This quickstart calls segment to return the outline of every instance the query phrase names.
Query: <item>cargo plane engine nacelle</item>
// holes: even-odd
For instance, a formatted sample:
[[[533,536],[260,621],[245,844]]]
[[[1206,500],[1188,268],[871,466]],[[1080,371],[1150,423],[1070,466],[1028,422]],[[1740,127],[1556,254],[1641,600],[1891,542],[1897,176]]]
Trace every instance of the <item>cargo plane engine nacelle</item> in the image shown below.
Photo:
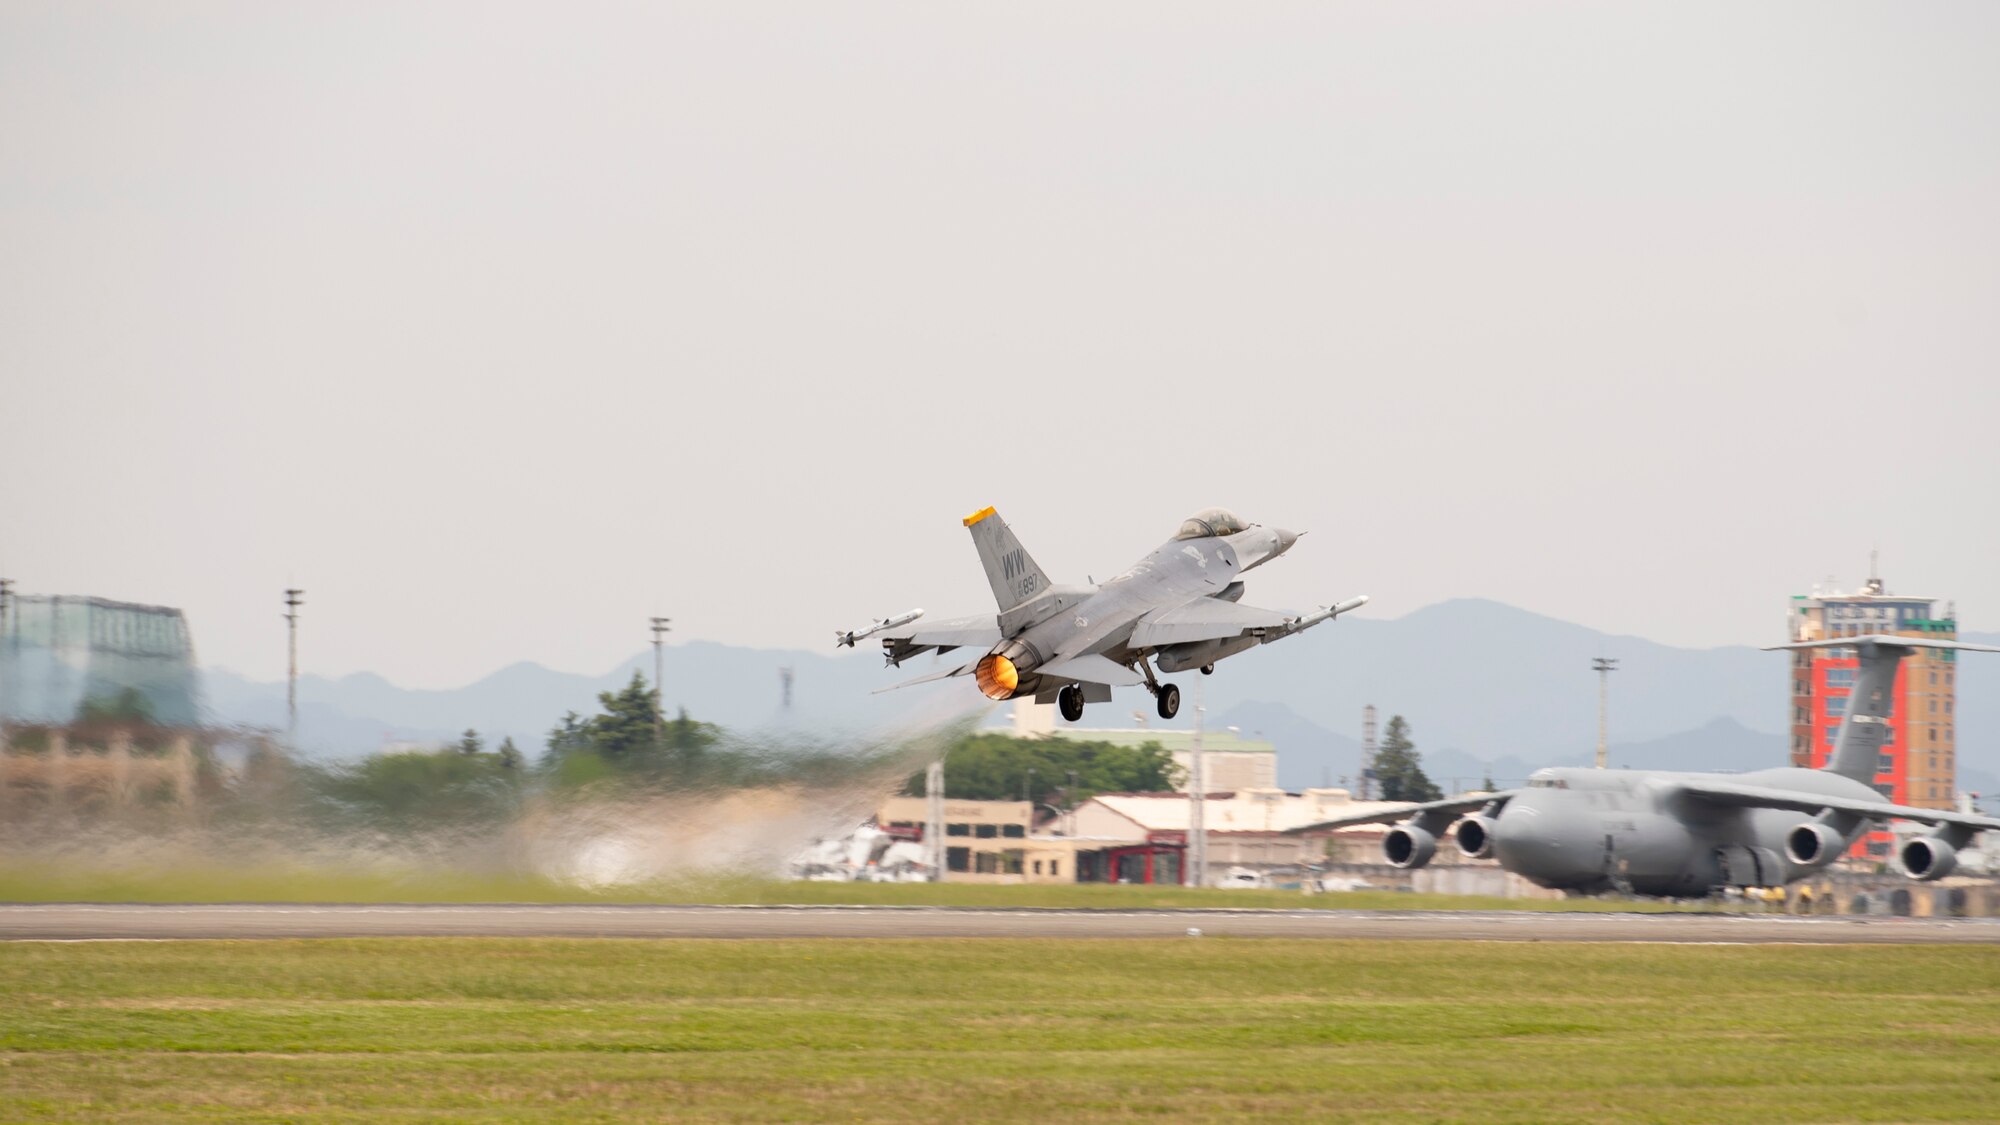
[[[1791,829],[1785,836],[1786,857],[1794,864],[1803,867],[1819,867],[1832,862],[1841,854],[1847,842],[1844,836],[1822,821],[1813,820],[1802,823]]]
[[[1462,854],[1471,859],[1490,859],[1494,853],[1494,832],[1497,824],[1492,818],[1482,815],[1471,815],[1460,820],[1453,830],[1453,837]]]
[[[1903,844],[1899,854],[1904,869],[1913,880],[1926,881],[1938,880],[1951,873],[1957,865],[1957,848],[1937,836],[1921,836],[1909,840]]]
[[[1416,869],[1425,866],[1435,855],[1437,840],[1434,834],[1414,823],[1404,822],[1394,826],[1385,834],[1382,847],[1385,858],[1390,865],[1403,869]]]

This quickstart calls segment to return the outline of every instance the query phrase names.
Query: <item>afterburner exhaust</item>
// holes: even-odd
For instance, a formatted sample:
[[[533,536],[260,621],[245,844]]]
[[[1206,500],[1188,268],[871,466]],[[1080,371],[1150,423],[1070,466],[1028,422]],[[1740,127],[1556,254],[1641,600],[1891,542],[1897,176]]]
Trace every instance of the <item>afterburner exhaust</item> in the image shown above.
[[[1019,685],[1019,673],[1014,663],[1005,656],[995,653],[983,657],[975,667],[974,672],[978,688],[988,698],[996,700],[1007,700],[1014,696]]]

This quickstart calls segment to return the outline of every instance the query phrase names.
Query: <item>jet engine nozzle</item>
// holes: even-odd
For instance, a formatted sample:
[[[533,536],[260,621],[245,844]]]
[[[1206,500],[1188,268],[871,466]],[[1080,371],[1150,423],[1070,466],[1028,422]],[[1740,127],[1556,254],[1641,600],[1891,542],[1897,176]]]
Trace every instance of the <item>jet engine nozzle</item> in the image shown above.
[[[1807,821],[1791,829],[1786,836],[1785,850],[1787,857],[1793,864],[1805,867],[1817,867],[1831,862],[1839,856],[1846,843],[1844,836],[1821,821]]]
[[[1484,859],[1493,856],[1496,823],[1493,819],[1482,815],[1472,815],[1460,820],[1453,830],[1454,841],[1465,856],[1474,859]]]
[[[1043,655],[1031,645],[1017,640],[1006,643],[979,660],[973,669],[978,689],[991,700],[1006,700],[1020,696],[1037,694],[1041,687],[1041,677],[1032,673],[1032,669],[1044,662]]]
[[[1413,824],[1404,823],[1395,825],[1384,835],[1383,848],[1385,858],[1392,866],[1403,869],[1414,869],[1423,867],[1434,857],[1437,843],[1436,837],[1431,833]]]
[[[1013,697],[1019,685],[1019,675],[1016,665],[1005,656],[991,652],[975,665],[974,673],[979,690],[990,699],[1005,700]]]
[[[1921,881],[1929,881],[1939,879],[1951,873],[1956,867],[1956,848],[1935,836],[1922,836],[1911,839],[1902,845],[1900,858],[1905,871],[1911,878]]]

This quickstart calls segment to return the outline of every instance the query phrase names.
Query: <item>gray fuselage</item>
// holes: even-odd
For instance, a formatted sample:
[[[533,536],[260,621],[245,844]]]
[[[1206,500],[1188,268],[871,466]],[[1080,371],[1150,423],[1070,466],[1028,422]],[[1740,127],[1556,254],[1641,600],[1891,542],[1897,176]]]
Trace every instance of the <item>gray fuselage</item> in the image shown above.
[[[1010,636],[992,650],[1009,656],[1025,673],[1061,655],[1098,654],[1125,665],[1139,656],[1128,646],[1135,624],[1149,611],[1200,597],[1224,595],[1241,574],[1287,551],[1298,536],[1278,529],[1253,526],[1232,535],[1167,541],[1128,569],[1095,587],[1053,587],[1044,595],[1002,615],[1003,632]],[[1037,618],[1018,634],[1007,628],[1007,617],[1014,612]],[[1023,694],[1033,691],[1030,681],[1023,680]]]
[[[1556,768],[1540,770],[1501,810],[1494,823],[1492,848],[1501,865],[1544,887],[1594,892],[1623,885],[1640,894],[1696,897],[1724,885],[1780,885],[1819,869],[1793,864],[1786,854],[1786,833],[1814,818],[1794,810],[1722,806],[1685,797],[1677,783],[1695,779],[1729,782],[1869,801],[1880,800],[1880,794],[1867,784],[1824,771],[1786,767],[1741,774],[1702,774],[1656,771]],[[1840,835],[1849,845],[1866,829],[1866,823]]]

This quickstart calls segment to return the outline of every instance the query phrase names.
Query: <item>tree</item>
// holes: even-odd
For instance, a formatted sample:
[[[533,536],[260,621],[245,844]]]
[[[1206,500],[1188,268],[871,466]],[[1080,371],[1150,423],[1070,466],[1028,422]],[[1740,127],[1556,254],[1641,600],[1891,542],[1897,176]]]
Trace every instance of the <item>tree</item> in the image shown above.
[[[545,752],[541,762],[544,767],[553,767],[569,754],[588,749],[590,745],[587,727],[579,714],[573,710],[566,713],[558,724],[549,731],[546,737]]]
[[[1422,771],[1419,755],[1409,735],[1409,726],[1401,715],[1391,717],[1384,740],[1376,755],[1375,768],[1377,780],[1381,786],[1383,799],[1390,801],[1428,802],[1442,799],[1442,793]]]
[[[502,769],[515,770],[521,767],[523,757],[510,736],[504,738],[497,751],[498,763]]]
[[[656,746],[655,699],[642,674],[636,672],[627,687],[617,692],[602,692],[598,697],[603,713],[590,719],[586,725],[589,744],[608,762],[615,764],[634,764],[650,756],[648,752]]]
[[[483,741],[475,729],[467,728],[456,747],[459,753],[468,756],[475,756],[481,753],[483,749]]]
[[[1490,793],[1497,791],[1497,787],[1490,774],[1482,779],[1482,791]]]
[[[959,740],[946,752],[946,790],[951,797],[972,800],[1021,800],[1024,794],[1035,803],[1056,803],[1056,797],[1071,805],[1103,792],[1155,792],[1173,790],[1182,777],[1169,752],[1156,742],[1146,742],[1137,747],[1056,737],[1023,741],[1000,733],[975,733]],[[914,796],[923,793],[923,774],[917,773],[907,781],[903,792]]]

